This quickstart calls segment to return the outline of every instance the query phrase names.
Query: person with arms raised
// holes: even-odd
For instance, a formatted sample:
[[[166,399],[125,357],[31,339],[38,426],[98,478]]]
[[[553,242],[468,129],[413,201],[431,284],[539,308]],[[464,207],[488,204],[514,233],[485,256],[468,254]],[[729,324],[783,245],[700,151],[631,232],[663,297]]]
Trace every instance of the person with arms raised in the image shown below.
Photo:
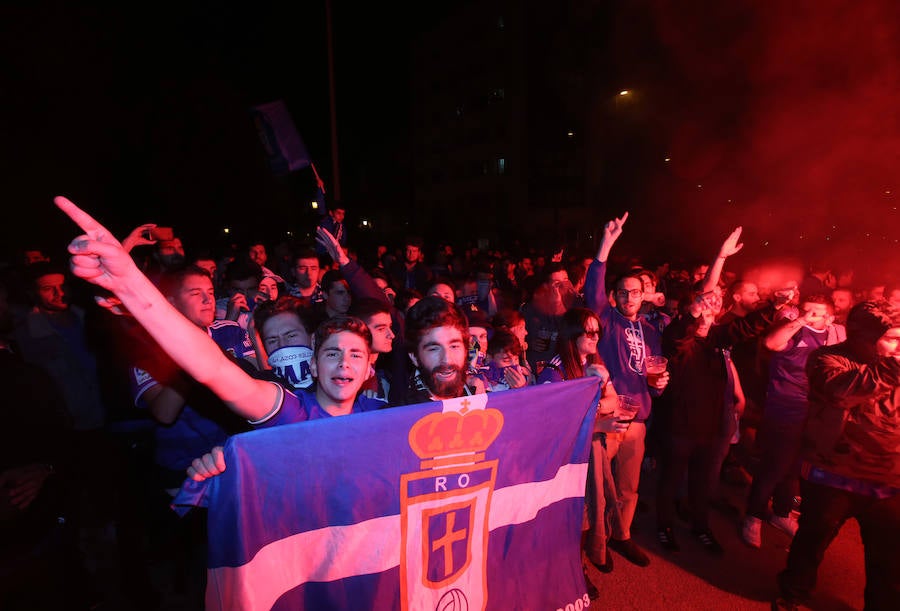
[[[655,396],[662,392],[668,382],[668,373],[655,378],[651,387],[646,373],[645,356],[662,354],[660,333],[641,316],[640,311],[643,301],[643,286],[638,271],[626,274],[615,281],[615,307],[611,306],[607,296],[605,280],[610,249],[621,235],[628,216],[627,212],[622,216],[606,223],[596,257],[589,267],[585,284],[585,299],[588,307],[599,316],[604,333],[598,345],[598,350],[616,385],[616,390],[637,400],[641,407],[637,417],[620,440],[607,439],[607,450],[611,459],[615,459],[614,477],[621,502],[622,538],[611,538],[609,546],[639,566],[647,566],[650,558],[631,540],[630,530],[637,504],[641,465],[644,456],[646,424],[651,408],[651,391]]]
[[[770,325],[775,315],[775,305],[770,305],[744,317],[736,318],[726,324],[714,324],[723,304],[718,280],[725,260],[742,249],[743,244],[739,242],[742,230],[739,226],[723,242],[703,281],[696,284],[680,313],[666,328],[663,334],[663,354],[667,358],[673,381],[660,399],[654,422],[655,435],[660,441],[660,471],[657,494],[657,539],[664,549],[675,552],[680,549],[673,530],[678,487],[687,475],[687,498],[690,508],[691,534],[710,554],[721,555],[724,551],[709,526],[709,499],[713,481],[717,481],[724,450],[734,433],[735,408],[742,400],[739,380],[730,358],[730,346],[759,334]]]
[[[86,232],[70,243],[71,267],[76,276],[112,292],[169,356],[194,379],[207,386],[234,412],[254,424],[260,424],[275,418],[283,410],[295,414],[297,419],[304,419],[317,407],[333,416],[380,407],[381,402],[357,397],[355,392],[364,380],[349,366],[354,355],[362,354],[366,363],[363,374],[368,372],[368,342],[355,342],[348,336],[356,333],[334,333],[332,357],[340,364],[335,370],[329,369],[329,385],[320,384],[315,393],[302,393],[302,397],[286,391],[280,384],[253,378],[225,355],[207,333],[179,313],[140,270],[118,241],[108,230],[65,197],[56,197],[55,204]]]

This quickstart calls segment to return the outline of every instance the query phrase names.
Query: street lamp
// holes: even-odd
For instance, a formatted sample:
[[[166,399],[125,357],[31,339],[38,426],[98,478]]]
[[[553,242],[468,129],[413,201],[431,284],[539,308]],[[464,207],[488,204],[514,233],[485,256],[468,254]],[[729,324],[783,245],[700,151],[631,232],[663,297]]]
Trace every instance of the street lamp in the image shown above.
[[[634,92],[629,89],[621,89],[614,98],[615,106],[618,110],[620,103],[630,103],[634,101]]]

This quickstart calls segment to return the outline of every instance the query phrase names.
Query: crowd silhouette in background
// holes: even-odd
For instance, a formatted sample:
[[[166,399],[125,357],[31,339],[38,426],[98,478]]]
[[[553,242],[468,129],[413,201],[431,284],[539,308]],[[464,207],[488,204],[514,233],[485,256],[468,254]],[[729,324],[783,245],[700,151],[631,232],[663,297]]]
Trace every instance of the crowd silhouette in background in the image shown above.
[[[773,606],[790,609],[810,596],[822,554],[847,518],[858,519],[866,552],[866,608],[898,608],[900,593],[900,424],[900,276],[871,277],[886,261],[844,261],[839,269],[820,262],[773,262],[744,247],[737,227],[706,260],[680,264],[676,246],[668,261],[644,261],[641,252],[622,252],[614,246],[623,232],[638,231],[626,214],[608,221],[593,251],[487,248],[424,241],[415,235],[365,251],[356,250],[341,207],[330,210],[315,229],[316,240],[290,250],[255,240],[221,253],[148,223],[117,239],[79,207],[59,197],[56,205],[85,232],[69,246],[70,260],[50,259],[60,245],[40,244],[40,236],[0,269],[0,350],[4,422],[0,452],[0,607],[11,609],[102,608],[105,588],[95,576],[103,541],[115,550],[121,590],[136,608],[158,608],[174,593],[201,609],[204,584],[205,512],[198,508],[179,519],[169,505],[186,477],[202,480],[227,470],[221,448],[229,436],[258,428],[487,392],[504,392],[591,375],[600,377],[603,389],[591,449],[583,543],[585,560],[605,573],[614,571],[612,552],[641,567],[651,559],[629,536],[636,511],[655,510],[658,545],[664,554],[677,552],[686,539],[713,555],[727,555],[709,524],[709,510],[723,505],[722,482],[746,486],[746,504],[733,515],[747,548],[727,552],[753,554],[772,526],[795,537],[786,567],[772,587]],[[657,477],[653,508],[637,492],[647,472]],[[648,369],[649,357],[665,357],[665,370]],[[602,583],[587,583],[591,596],[602,601]],[[679,515],[691,526],[683,533]]]

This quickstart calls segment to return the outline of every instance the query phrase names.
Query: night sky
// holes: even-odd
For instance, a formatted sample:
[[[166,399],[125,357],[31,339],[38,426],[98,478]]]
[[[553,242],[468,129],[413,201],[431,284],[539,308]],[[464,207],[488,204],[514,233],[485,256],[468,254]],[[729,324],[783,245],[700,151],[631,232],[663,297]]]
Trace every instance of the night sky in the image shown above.
[[[547,38],[565,44],[566,36],[551,36],[562,12],[588,17],[602,13],[602,23],[592,22],[609,38],[595,49],[607,83],[635,92],[618,124],[604,132],[617,147],[622,185],[610,184],[610,199],[596,203],[602,212],[632,210],[631,246],[690,243],[706,253],[733,225],[744,225],[749,252],[798,254],[841,260],[866,258],[891,267],[900,235],[897,206],[900,129],[900,3],[890,1],[761,3],[748,1],[687,3],[649,0],[634,2],[563,2],[547,10]],[[247,110],[251,105],[284,98],[327,185],[332,179],[324,2],[229,4],[207,2],[169,3],[88,8],[38,0],[27,9],[1,9],[3,59],[2,117],[6,250],[34,243],[53,249],[75,235],[72,226],[51,206],[52,195],[65,193],[121,235],[145,220],[178,227],[188,240],[236,215],[246,236],[268,232],[274,220],[299,228],[310,221],[304,207],[314,186],[308,169],[280,179],[269,172]],[[342,199],[364,212],[359,194],[376,190],[376,199],[391,201],[390,189],[408,183],[409,176],[371,175],[388,171],[370,161],[402,154],[408,135],[409,38],[452,10],[453,2],[369,7],[369,3],[335,3],[334,22]],[[25,218],[25,224],[9,222],[13,212]]]
[[[190,243],[193,235],[204,240],[220,226],[223,214],[244,231],[240,238],[269,234],[274,220],[302,227],[315,184],[310,169],[279,178],[270,172],[248,110],[256,104],[285,99],[309,152],[330,190],[332,183],[325,2],[281,3],[161,3],[85,8],[70,3],[41,1],[26,9],[2,9],[2,50],[8,63],[2,95],[6,210],[25,218],[24,225],[5,223],[6,248],[37,244],[52,248],[74,236],[72,226],[52,209],[52,195],[65,193],[120,235],[143,221],[174,226]],[[350,160],[394,144],[381,135],[393,123],[405,130],[406,42],[391,34],[399,25],[390,13],[369,14],[357,7],[350,16],[336,7],[334,20],[341,158],[349,161],[341,168],[344,198],[353,197],[360,169]],[[380,91],[401,88],[398,97],[372,94],[376,84]]]

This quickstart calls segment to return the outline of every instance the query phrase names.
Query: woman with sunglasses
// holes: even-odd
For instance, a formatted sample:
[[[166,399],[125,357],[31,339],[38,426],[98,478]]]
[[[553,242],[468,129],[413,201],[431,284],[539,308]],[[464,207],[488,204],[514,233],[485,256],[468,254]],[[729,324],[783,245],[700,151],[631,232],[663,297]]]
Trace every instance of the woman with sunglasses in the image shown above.
[[[587,484],[586,501],[586,513],[587,531],[584,544],[587,557],[601,572],[612,571],[612,560],[607,549],[608,534],[621,534],[616,491],[605,446],[605,435],[622,433],[629,425],[619,421],[613,415],[618,403],[618,397],[609,378],[609,374],[598,352],[597,346],[602,333],[599,317],[589,309],[576,307],[566,311],[562,318],[557,346],[558,352],[538,375],[538,383],[554,383],[591,375],[600,377],[602,381],[602,392],[592,441],[591,460]]]

